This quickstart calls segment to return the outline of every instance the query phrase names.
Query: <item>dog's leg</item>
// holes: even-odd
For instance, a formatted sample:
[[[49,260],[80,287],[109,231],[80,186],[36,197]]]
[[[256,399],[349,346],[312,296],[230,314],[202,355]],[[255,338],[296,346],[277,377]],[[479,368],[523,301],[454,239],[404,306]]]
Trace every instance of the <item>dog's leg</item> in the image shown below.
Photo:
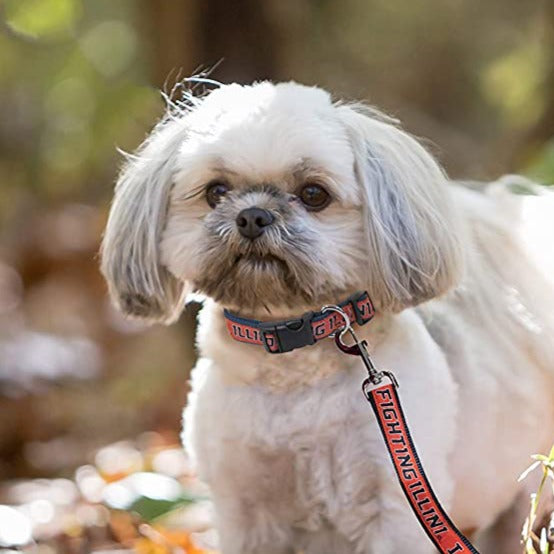
[[[292,546],[293,542],[292,534],[289,529],[278,521],[275,516],[260,506],[255,505],[238,497],[227,498],[223,499],[215,497],[214,501],[216,512],[216,524],[219,534],[220,549],[222,554],[295,554],[295,550]]]
[[[300,543],[303,547],[300,551],[304,554],[349,554],[353,552],[353,545],[343,537],[332,531],[328,531],[324,531],[311,533],[303,537]]]
[[[352,542],[351,550],[345,550],[344,554],[397,554],[408,552],[412,554],[434,554],[437,550],[425,533],[416,517],[412,511],[390,466],[385,466],[379,485],[378,492],[372,501],[353,508],[347,513],[343,513],[340,519],[340,526],[344,533]],[[436,483],[443,483],[449,479],[445,461],[441,463],[435,458],[432,468]],[[440,488],[444,502],[444,507],[448,509],[449,499],[448,486]]]
[[[322,529],[322,530],[311,532],[303,532],[297,535],[296,543],[299,551],[303,554],[353,554],[355,546],[341,534],[332,529]]]
[[[364,535],[350,552],[358,554],[398,554],[406,551],[412,554],[434,554],[437,550],[430,541],[412,513],[402,509],[390,507],[385,514],[368,526]]]
[[[223,554],[297,554],[295,548],[289,545],[288,540],[284,541],[277,539],[273,543],[271,539],[267,540],[260,540],[256,529],[239,528],[234,525],[229,526],[224,522],[219,522],[219,530],[220,552]]]

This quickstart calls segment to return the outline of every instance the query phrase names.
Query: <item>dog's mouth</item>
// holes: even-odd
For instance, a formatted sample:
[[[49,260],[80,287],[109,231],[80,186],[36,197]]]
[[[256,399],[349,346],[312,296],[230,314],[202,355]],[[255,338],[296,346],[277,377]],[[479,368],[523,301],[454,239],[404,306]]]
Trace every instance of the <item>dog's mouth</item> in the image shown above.
[[[258,269],[273,269],[277,266],[286,267],[286,262],[281,258],[270,253],[263,254],[255,253],[251,253],[247,254],[240,254],[235,257],[233,264],[235,266],[246,264],[254,266]]]
[[[237,253],[230,259],[225,260],[223,256],[217,258],[201,272],[202,276],[195,281],[194,285],[197,290],[228,306],[237,306],[243,309],[253,309],[268,303],[281,304],[287,301],[292,294],[296,287],[291,276],[289,265],[284,259],[269,252],[250,251]]]
[[[309,245],[304,241],[279,243],[260,240],[244,243],[244,241],[223,243],[219,238],[214,248],[207,251],[193,284],[196,290],[231,308],[252,311],[269,306],[311,304],[315,297],[320,294],[318,279],[319,264],[311,264],[312,258]]]

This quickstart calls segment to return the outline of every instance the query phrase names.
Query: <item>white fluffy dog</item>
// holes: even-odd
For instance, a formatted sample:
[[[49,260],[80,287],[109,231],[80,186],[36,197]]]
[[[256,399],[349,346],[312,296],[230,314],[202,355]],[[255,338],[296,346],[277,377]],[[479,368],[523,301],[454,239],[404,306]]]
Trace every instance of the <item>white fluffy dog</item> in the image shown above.
[[[223,85],[201,98],[191,98],[172,109],[128,163],[120,176],[103,243],[102,268],[115,302],[125,314],[168,323],[177,319],[189,291],[206,295],[198,333],[199,361],[193,372],[191,393],[185,413],[184,440],[213,496],[223,554],[430,553],[434,551],[403,496],[372,413],[359,388],[366,372],[357,358],[343,355],[329,339],[283,354],[269,354],[262,347],[236,342],[228,335],[222,309],[263,321],[284,319],[342,301],[355,291],[367,290],[376,308],[376,317],[356,332],[368,341],[375,363],[396,373],[407,418],[431,483],[458,527],[467,533],[501,525],[521,493],[516,480],[532,453],[547,449],[554,438],[554,308],[552,239],[554,212],[551,196],[519,177],[506,177],[486,187],[450,183],[432,156],[394,121],[367,107],[332,102],[328,93],[314,87],[263,82],[251,86]],[[494,542],[491,553],[518,552],[518,518],[509,533]],[[259,210],[251,222],[238,215],[251,208]]]

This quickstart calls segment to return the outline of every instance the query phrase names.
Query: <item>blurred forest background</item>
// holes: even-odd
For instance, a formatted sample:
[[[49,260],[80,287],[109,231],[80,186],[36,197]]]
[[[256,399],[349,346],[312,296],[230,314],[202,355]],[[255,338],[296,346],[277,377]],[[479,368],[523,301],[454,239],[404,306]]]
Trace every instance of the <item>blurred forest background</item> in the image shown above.
[[[452,177],[488,179],[507,172],[520,172],[544,183],[554,182],[554,0],[341,0],[0,0],[0,545],[23,544],[2,534],[2,523],[27,520],[36,539],[45,538],[41,552],[85,552],[81,518],[92,518],[100,530],[105,512],[84,511],[77,517],[71,505],[91,492],[88,509],[98,500],[98,486],[137,469],[153,469],[182,483],[187,474],[186,459],[180,457],[177,446],[181,412],[186,396],[188,374],[196,356],[193,349],[195,305],[172,327],[145,328],[125,321],[111,308],[98,269],[98,247],[121,157],[116,148],[132,152],[165,109],[159,90],[222,60],[211,77],[220,81],[291,80],[323,86],[343,98],[365,100],[400,118],[411,132],[425,138]],[[130,532],[126,521],[113,524],[100,543]],[[53,513],[72,511],[60,524]],[[3,505],[19,506],[18,513],[2,511]]]

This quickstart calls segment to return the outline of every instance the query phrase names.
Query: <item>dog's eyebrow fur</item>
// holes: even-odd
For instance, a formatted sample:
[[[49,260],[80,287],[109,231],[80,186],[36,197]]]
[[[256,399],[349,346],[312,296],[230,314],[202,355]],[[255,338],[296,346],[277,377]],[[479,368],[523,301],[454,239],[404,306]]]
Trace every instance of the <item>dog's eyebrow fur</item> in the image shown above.
[[[301,161],[296,164],[292,167],[292,172],[295,177],[297,176],[302,177],[307,172],[312,172],[315,170],[322,170],[321,166],[311,159],[306,157],[301,159]]]
[[[297,184],[309,178],[317,179],[318,177],[322,179],[326,182],[332,177],[326,169],[314,160],[310,158],[304,158],[294,166],[291,171],[296,183]]]
[[[293,181],[292,185],[295,190],[308,181],[312,181],[322,185],[329,189],[335,198],[341,198],[341,194],[338,177],[329,172],[329,170],[316,161],[310,158],[304,158],[292,168]]]
[[[324,167],[316,161],[309,158],[304,158],[283,172],[282,178],[277,179],[281,182],[286,181],[288,184],[287,188],[294,189],[303,183],[308,180],[320,181],[322,184],[333,185],[334,179]],[[240,172],[229,168],[221,157],[216,157],[208,164],[212,180],[228,176],[236,178],[241,176]],[[259,183],[252,182],[251,185],[256,184],[269,184],[273,179],[264,179]],[[292,180],[289,179],[292,174]]]
[[[231,169],[227,166],[222,158],[218,157],[213,160],[209,166],[213,173],[216,174],[238,176],[239,172]]]

